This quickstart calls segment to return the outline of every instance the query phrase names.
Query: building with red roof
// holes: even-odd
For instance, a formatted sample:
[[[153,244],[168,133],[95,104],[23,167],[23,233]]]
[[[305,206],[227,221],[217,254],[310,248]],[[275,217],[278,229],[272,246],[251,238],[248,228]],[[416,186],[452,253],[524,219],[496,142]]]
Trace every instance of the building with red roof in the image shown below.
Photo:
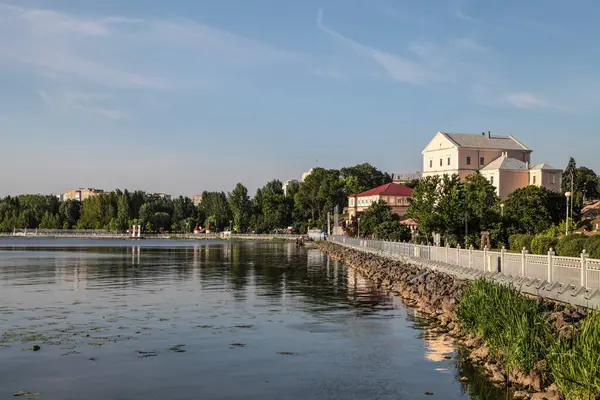
[[[405,218],[409,205],[408,200],[412,195],[413,189],[407,187],[396,183],[390,183],[380,186],[358,194],[354,194],[348,197],[348,208],[349,220],[365,211],[372,203],[381,200],[385,201],[401,219]]]

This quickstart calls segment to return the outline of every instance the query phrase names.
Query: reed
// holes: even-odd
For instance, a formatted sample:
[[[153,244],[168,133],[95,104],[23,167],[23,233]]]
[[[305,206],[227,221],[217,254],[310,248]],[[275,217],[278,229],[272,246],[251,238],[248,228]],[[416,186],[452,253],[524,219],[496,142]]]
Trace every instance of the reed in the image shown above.
[[[457,316],[467,332],[483,338],[489,348],[491,353],[505,368],[509,372],[516,368],[528,373],[538,361],[544,359],[548,343],[551,339],[550,328],[545,319],[540,303],[536,300],[524,297],[515,289],[481,279],[469,283],[459,301]]]
[[[589,400],[600,394],[600,314],[592,311],[582,322],[580,328],[571,337],[563,338],[557,338],[551,346],[547,358],[553,379],[568,400]]]

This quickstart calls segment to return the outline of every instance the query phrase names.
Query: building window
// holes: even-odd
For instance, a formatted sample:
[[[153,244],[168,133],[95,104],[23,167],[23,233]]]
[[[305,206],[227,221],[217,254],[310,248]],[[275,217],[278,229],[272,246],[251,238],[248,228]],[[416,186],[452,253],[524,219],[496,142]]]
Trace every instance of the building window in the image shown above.
[[[485,165],[485,159],[484,157],[480,157],[480,164],[481,166]]]
[[[434,161],[430,160],[429,165],[430,168],[434,167],[433,166],[433,162]]]
[[[349,204],[350,206],[354,206],[354,199],[352,198],[350,199],[349,200]]]
[[[493,186],[494,182],[494,176],[490,176],[490,182]]]
[[[535,184],[536,184],[536,176],[534,176],[536,175],[532,176],[532,183]]]
[[[440,168],[443,164],[443,161],[440,157]]]
[[[449,167],[451,163],[451,159],[449,156],[447,159],[447,164]]]
[[[466,163],[467,165],[471,165],[471,157],[466,157]]]
[[[551,183],[554,184],[556,183],[556,175],[555,173],[551,173],[550,176]]]

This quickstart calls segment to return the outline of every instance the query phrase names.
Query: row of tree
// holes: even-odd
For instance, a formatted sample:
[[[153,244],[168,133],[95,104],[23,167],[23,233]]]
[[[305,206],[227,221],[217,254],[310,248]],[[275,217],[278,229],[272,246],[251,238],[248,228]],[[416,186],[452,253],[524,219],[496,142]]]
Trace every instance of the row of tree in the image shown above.
[[[9,232],[16,228],[69,229],[105,229],[113,231],[125,231],[133,224],[141,224],[147,232],[165,231],[190,232],[197,225],[205,226],[210,225],[213,230],[232,228],[239,232],[267,233],[290,226],[303,233],[309,226],[324,229],[327,225],[327,214],[338,204],[342,209],[346,204],[348,196],[390,182],[391,176],[366,163],[338,170],[317,168],[301,183],[289,184],[284,192],[282,181],[272,180],[259,189],[251,198],[247,188],[239,182],[231,192],[203,192],[201,203],[196,207],[189,197],[180,197],[170,200],[138,191],[119,190],[90,197],[81,202],[72,200],[60,201],[54,196],[38,195],[25,195],[14,197],[7,197],[0,201],[0,231]]]

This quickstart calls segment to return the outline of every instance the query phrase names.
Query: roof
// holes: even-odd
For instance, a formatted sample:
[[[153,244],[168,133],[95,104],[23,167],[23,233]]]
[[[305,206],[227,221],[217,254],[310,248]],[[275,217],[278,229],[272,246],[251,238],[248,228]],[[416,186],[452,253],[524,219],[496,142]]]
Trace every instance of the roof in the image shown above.
[[[527,171],[529,169],[528,164],[524,162],[514,158],[505,156],[502,156],[497,158],[484,167],[481,171],[500,170]]]
[[[562,169],[556,168],[548,164],[543,163],[541,164],[535,164],[530,167],[531,170],[553,170],[558,171]]]
[[[358,194],[355,194],[349,197],[365,197],[379,195],[402,196],[412,196],[413,189],[407,187],[396,183],[392,182],[369,190]]]
[[[489,134],[469,134],[449,133],[439,132],[442,134],[459,147],[470,148],[492,149],[503,150],[519,150],[532,151],[512,136],[497,136]]]

